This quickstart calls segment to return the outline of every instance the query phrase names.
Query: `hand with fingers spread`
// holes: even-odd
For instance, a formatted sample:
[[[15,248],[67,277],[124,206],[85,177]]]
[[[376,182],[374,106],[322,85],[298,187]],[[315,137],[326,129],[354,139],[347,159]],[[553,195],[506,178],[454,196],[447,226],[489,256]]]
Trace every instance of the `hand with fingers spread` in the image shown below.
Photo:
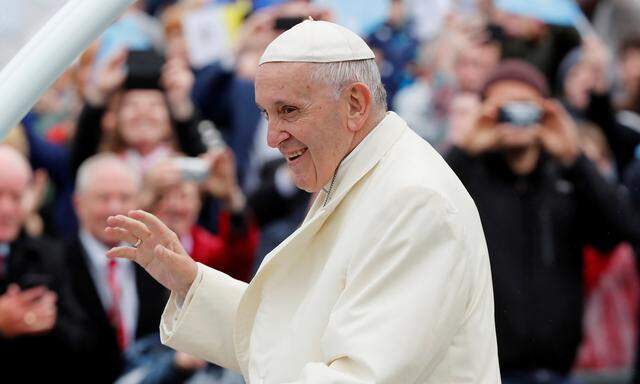
[[[177,235],[155,216],[145,211],[138,210],[129,212],[128,216],[120,215],[109,217],[107,221],[109,226],[104,230],[121,241],[130,243],[136,246],[117,246],[107,252],[107,256],[111,258],[117,257],[129,259],[139,264],[156,280],[168,289],[177,293],[180,297],[185,297],[197,274],[197,265],[182,247]]]
[[[12,284],[3,295],[0,296],[0,332],[4,337],[11,338],[24,335],[31,335],[44,333],[51,330],[54,327],[57,316],[57,295],[43,286],[31,288],[26,290],[21,290],[17,285]]]

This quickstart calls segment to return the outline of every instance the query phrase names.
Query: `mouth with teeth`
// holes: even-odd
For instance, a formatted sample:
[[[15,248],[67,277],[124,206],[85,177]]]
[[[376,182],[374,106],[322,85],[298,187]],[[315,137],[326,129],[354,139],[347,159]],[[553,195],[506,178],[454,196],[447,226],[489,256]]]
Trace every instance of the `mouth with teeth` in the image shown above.
[[[306,153],[306,151],[309,149],[307,148],[302,148],[302,149],[286,154],[285,156],[288,162],[292,162],[296,160]]]

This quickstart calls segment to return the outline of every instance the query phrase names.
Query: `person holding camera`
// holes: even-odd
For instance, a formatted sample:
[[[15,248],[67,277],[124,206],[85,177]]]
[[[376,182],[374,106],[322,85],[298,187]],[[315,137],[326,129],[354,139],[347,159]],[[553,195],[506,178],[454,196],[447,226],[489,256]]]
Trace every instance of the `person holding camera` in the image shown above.
[[[137,265],[126,260],[107,260],[106,253],[110,247],[120,244],[118,239],[104,232],[104,226],[109,215],[126,213],[138,207],[141,187],[141,178],[127,162],[114,153],[103,153],[91,157],[82,164],[78,171],[73,199],[75,211],[79,219],[80,228],[74,239],[65,243],[66,264],[73,293],[82,309],[83,321],[77,328],[83,335],[82,339],[74,348],[74,382],[111,383],[123,372],[123,352],[137,340],[157,331],[157,327],[168,292],[145,273]]]
[[[601,176],[595,167],[580,150],[576,125],[558,101],[549,98],[548,83],[539,71],[523,61],[512,60],[501,63],[486,82],[482,91],[482,102],[476,102],[475,108],[465,108],[469,116],[457,119],[470,125],[458,129],[446,159],[474,199],[479,210],[486,236],[491,260],[496,309],[496,325],[503,383],[565,383],[573,363],[582,334],[582,249],[587,243],[603,250],[613,247],[623,240],[640,239],[640,228],[627,198]]]
[[[81,315],[67,283],[67,275],[65,271],[62,250],[56,243],[40,238],[30,237],[22,230],[27,212],[25,204],[32,182],[32,171],[26,160],[20,153],[3,144],[0,148],[0,357],[3,383],[9,378],[23,382],[63,381],[69,377],[60,367],[68,365],[71,349],[80,337],[76,327]]]

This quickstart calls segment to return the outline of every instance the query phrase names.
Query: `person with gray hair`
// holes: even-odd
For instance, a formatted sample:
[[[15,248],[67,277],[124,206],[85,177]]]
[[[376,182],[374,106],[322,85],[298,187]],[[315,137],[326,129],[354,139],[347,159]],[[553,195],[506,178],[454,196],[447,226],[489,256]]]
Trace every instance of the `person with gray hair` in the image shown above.
[[[396,113],[386,111],[379,74],[373,65],[374,53],[358,35],[331,22],[307,20],[284,32],[268,46],[260,61],[255,84],[256,102],[268,121],[268,144],[284,156],[292,179],[298,187],[316,195],[302,226],[267,255],[249,285],[192,261],[174,234],[156,217],[142,210],[109,218],[106,232],[135,246],[114,247],[107,256],[133,260],[172,292],[160,325],[162,343],[237,371],[250,383],[381,383],[500,383],[495,327],[492,283],[487,247],[476,206],[457,177],[429,144],[416,135]]]
[[[128,260],[107,260],[106,253],[108,249],[121,243],[118,238],[104,231],[107,218],[112,215],[124,214],[137,207],[141,184],[140,175],[124,160],[114,153],[102,153],[89,158],[80,165],[76,179],[76,186],[73,201],[80,227],[77,237],[66,244],[67,264],[69,279],[74,295],[83,311],[83,323],[78,327],[83,336],[82,341],[75,349],[74,379],[79,382],[111,383],[123,372],[122,353],[126,347],[138,339],[157,331],[157,325],[168,293],[136,265]]]
[[[6,380],[17,378],[22,382],[68,381],[68,372],[60,368],[69,364],[71,349],[79,337],[75,327],[79,321],[79,314],[69,288],[62,249],[59,244],[49,239],[29,237],[23,229],[26,216],[25,201],[32,187],[33,171],[23,155],[8,145],[0,145],[0,360],[2,364],[2,378]]]

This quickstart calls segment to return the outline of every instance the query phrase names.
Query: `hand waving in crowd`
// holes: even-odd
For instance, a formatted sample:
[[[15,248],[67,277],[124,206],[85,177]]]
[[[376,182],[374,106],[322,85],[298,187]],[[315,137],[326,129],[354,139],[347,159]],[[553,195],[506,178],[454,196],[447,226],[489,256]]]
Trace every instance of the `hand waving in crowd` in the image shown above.
[[[184,297],[195,278],[197,273],[196,263],[187,253],[182,246],[176,234],[156,217],[148,212],[138,210],[129,212],[128,216],[120,215],[109,217],[107,221],[108,226],[105,230],[121,241],[130,243],[135,246],[118,246],[108,251],[107,256],[111,258],[119,257],[129,259],[137,263],[142,267],[156,280],[168,289],[175,292]]]

